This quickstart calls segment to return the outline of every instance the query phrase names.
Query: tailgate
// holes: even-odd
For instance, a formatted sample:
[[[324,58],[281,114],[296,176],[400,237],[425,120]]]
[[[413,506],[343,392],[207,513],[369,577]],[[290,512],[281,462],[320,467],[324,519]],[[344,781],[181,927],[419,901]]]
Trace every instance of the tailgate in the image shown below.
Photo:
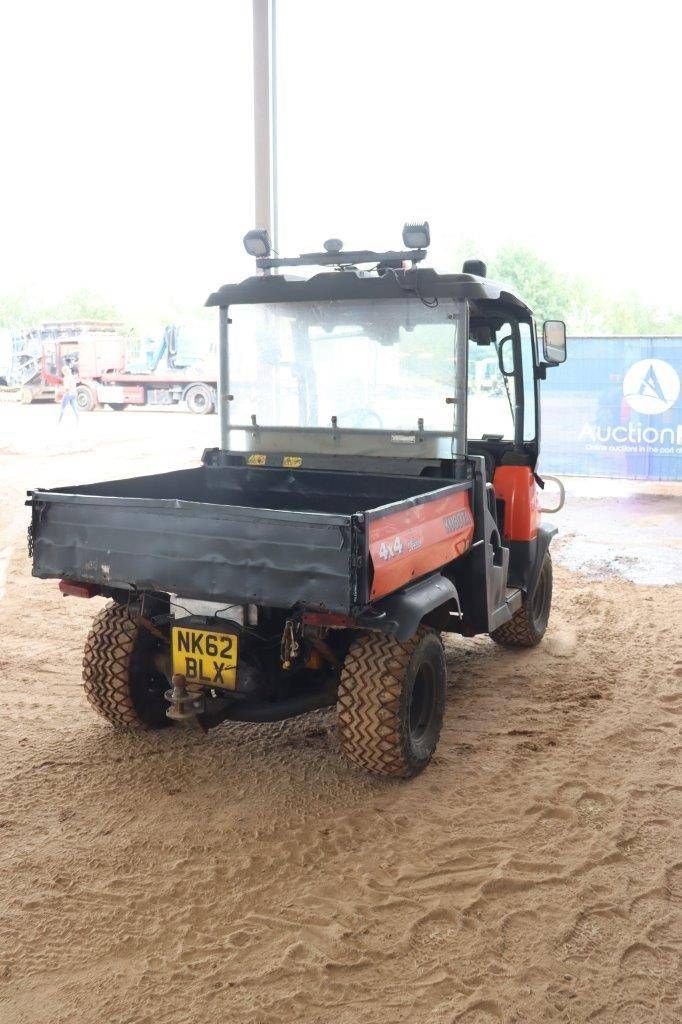
[[[128,587],[180,594],[185,597],[288,608],[300,602],[313,607],[347,614],[358,601],[358,560],[354,555],[361,526],[354,516],[251,508],[172,499],[122,498],[35,490],[31,495],[33,575],[42,578],[63,578],[84,581],[110,587]]]

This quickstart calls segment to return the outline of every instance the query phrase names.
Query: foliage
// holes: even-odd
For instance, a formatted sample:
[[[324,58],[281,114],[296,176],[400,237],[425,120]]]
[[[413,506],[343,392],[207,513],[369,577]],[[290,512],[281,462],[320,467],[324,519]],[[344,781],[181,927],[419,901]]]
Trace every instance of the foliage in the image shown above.
[[[124,319],[116,305],[95,292],[85,289],[80,289],[56,301],[48,302],[39,302],[24,293],[5,296],[0,296],[0,327],[21,331],[45,321],[64,320],[101,320],[108,321]]]
[[[507,247],[498,252],[489,269],[490,276],[512,285],[514,289],[534,311],[538,320],[551,319],[567,319],[571,301],[570,284],[545,261],[527,249],[514,247]]]
[[[509,284],[534,311],[538,322],[548,319],[561,319],[566,322],[568,333],[575,336],[608,335],[672,335],[682,333],[682,312],[663,312],[645,304],[634,290],[616,297],[597,291],[590,281],[582,277],[562,274],[538,255],[524,247],[506,247],[498,251],[489,268],[490,276]]]

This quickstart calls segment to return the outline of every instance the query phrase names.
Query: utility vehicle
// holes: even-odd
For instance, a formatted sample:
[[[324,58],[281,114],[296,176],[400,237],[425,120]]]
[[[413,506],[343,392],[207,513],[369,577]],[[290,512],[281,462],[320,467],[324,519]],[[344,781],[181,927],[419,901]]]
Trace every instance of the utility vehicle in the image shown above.
[[[352,762],[370,771],[407,778],[425,767],[435,751],[444,714],[446,674],[441,634],[487,634],[504,647],[533,647],[543,638],[553,595],[549,543],[555,529],[541,525],[536,467],[540,441],[538,386],[548,368],[565,359],[565,327],[560,321],[545,322],[540,353],[531,311],[519,298],[487,279],[484,264],[469,260],[459,275],[421,268],[429,240],[428,225],[406,225],[402,252],[344,251],[338,239],[325,242],[325,251],[288,259],[272,257],[265,232],[250,232],[244,239],[261,273],[212,293],[206,304],[219,307],[219,447],[205,451],[201,466],[154,475],[31,492],[30,548],[36,577],[58,578],[64,595],[111,599],[96,616],[86,643],[83,667],[85,692],[93,707],[115,726],[153,729],[185,721],[209,728],[225,720],[271,722],[336,704],[343,751]],[[495,360],[499,387],[467,390],[477,359]],[[322,268],[307,279],[273,273],[293,266]]]

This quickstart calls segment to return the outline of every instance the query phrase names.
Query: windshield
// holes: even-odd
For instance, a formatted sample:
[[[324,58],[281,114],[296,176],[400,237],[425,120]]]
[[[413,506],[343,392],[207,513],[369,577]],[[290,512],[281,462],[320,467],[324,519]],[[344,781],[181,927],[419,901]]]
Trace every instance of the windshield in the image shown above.
[[[366,429],[417,430],[421,418],[425,430],[452,433],[454,405],[445,401],[454,396],[456,340],[462,313],[461,303],[442,298],[435,306],[427,305],[417,297],[397,299],[301,302],[231,307],[229,341],[231,409],[230,418],[233,425],[248,424],[254,414],[259,425],[327,428],[335,415],[339,427]]]

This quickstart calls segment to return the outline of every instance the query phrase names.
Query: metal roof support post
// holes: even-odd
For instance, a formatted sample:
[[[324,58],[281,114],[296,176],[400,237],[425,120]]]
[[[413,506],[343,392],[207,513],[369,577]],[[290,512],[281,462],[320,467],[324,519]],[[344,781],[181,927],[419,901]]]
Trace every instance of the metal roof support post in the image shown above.
[[[457,479],[464,478],[466,474],[468,373],[469,304],[464,300],[462,311],[462,315],[457,321],[457,327],[455,343],[455,425],[453,443],[453,452],[455,459],[455,475]]]
[[[219,363],[218,386],[218,405],[220,436],[220,448],[224,451],[229,449],[230,405],[231,397],[230,393],[229,356],[229,311],[228,307],[221,306],[219,312]]]
[[[276,39],[275,0],[253,0],[253,71],[255,224],[257,228],[268,230],[274,252],[278,249],[277,181],[276,92]]]

